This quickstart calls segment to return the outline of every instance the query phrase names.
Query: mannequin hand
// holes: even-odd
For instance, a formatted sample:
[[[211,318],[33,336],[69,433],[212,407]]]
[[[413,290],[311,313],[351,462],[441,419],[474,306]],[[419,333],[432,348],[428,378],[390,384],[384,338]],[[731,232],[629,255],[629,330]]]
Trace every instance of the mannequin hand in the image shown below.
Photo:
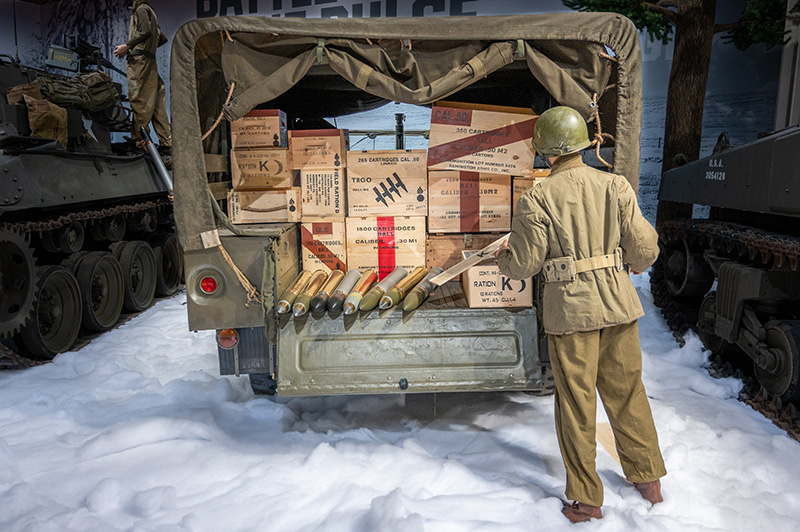
[[[113,52],[116,57],[120,58],[124,58],[127,54],[129,50],[129,48],[127,44],[124,44],[116,46]]]
[[[503,251],[509,249],[507,241],[504,241],[499,249],[495,252],[494,256],[496,260]]]

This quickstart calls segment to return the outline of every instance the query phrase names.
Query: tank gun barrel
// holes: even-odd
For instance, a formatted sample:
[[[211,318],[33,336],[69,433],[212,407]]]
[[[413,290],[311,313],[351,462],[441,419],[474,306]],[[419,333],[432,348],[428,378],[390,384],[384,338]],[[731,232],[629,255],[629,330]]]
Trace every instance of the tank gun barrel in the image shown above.
[[[144,127],[140,127],[140,135],[146,149],[155,167],[160,179],[167,188],[170,196],[173,196],[173,183],[164,163],[159,154],[147,131]]]

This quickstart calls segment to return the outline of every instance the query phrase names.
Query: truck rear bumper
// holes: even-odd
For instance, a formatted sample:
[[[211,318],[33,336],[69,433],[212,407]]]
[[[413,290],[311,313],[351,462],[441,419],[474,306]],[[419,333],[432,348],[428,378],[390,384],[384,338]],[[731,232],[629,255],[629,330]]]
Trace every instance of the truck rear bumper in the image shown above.
[[[511,390],[542,391],[545,387],[538,349],[535,309],[472,309],[463,307],[452,291],[410,313],[406,313],[400,308],[350,315],[307,315],[300,318],[284,318],[279,325],[277,353],[269,346],[261,328],[248,329],[236,351],[220,349],[220,372],[232,374],[237,366],[240,373],[275,373],[278,395],[337,395]],[[251,337],[260,333],[262,341],[256,342]],[[269,370],[276,359],[275,371]]]

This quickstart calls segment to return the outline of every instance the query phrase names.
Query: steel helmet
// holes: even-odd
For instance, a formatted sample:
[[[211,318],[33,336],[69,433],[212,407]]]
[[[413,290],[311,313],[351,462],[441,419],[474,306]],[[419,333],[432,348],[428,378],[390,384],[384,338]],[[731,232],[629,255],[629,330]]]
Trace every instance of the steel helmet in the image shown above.
[[[558,106],[549,109],[542,113],[535,124],[532,142],[534,148],[539,155],[546,157],[553,157],[565,155],[577,152],[591,145],[586,124],[583,118],[575,109],[564,106]]]

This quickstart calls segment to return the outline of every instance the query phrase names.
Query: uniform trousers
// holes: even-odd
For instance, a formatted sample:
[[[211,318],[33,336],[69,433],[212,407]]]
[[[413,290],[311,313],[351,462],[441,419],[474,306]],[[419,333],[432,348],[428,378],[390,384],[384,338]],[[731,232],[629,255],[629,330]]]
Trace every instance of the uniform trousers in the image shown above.
[[[165,85],[157,70],[157,64],[154,59],[141,55],[128,56],[127,63],[128,95],[133,113],[132,139],[140,139],[139,127],[144,127],[149,132],[149,122],[153,122],[154,130],[161,146],[172,146],[171,129],[166,108],[166,96]]]
[[[560,449],[566,469],[566,495],[568,499],[598,507],[603,505],[603,486],[596,469],[596,399],[598,392],[610,422],[624,474],[629,481],[639,483],[655,481],[666,474],[665,468],[650,407],[641,378],[642,362],[637,321],[587,332],[578,332],[566,335],[548,335],[548,347],[556,386],[555,401],[555,422]]]

